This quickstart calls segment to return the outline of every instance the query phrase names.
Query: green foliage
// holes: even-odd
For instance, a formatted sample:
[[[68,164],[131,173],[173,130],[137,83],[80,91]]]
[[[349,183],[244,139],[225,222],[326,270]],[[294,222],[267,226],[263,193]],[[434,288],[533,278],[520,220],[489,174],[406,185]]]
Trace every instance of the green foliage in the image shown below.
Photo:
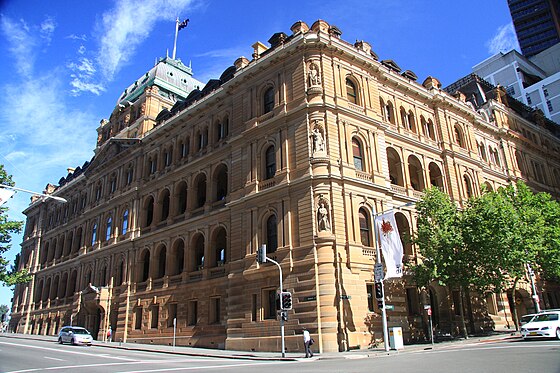
[[[29,281],[29,277],[26,271],[18,271],[13,268],[10,272],[8,269],[9,261],[3,256],[11,247],[12,234],[17,234],[21,232],[24,223],[20,221],[12,221],[8,219],[7,213],[8,209],[5,207],[0,207],[0,282],[1,282],[8,286],[23,282]],[[6,172],[3,165],[0,164],[0,184],[3,184],[13,186],[14,184],[10,176]]]

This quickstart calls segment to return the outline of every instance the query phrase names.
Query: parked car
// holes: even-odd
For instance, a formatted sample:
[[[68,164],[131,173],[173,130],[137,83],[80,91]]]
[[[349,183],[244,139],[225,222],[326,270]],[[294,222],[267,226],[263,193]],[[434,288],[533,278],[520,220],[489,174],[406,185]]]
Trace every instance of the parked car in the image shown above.
[[[531,321],[525,324],[521,328],[521,334],[523,339],[543,337],[555,337],[560,340],[560,311],[547,311],[534,315]]]
[[[520,326],[522,326],[527,323],[531,321],[536,314],[529,314],[521,316],[521,317],[519,321]]]
[[[60,329],[58,336],[58,343],[62,344],[65,343],[70,343],[74,345],[85,345],[92,346],[93,339],[89,331],[83,327],[71,326],[65,326]]]

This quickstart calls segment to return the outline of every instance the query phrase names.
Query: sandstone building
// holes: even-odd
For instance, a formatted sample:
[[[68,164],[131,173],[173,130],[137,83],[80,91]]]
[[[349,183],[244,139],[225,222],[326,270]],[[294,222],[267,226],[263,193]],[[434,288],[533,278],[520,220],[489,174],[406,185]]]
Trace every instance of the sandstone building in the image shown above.
[[[371,214],[418,200],[427,186],[438,185],[460,204],[469,196],[479,194],[481,183],[493,189],[522,178],[532,187],[560,197],[560,144],[555,127],[530,109],[510,101],[502,90],[470,75],[445,92],[436,78],[428,77],[420,84],[412,70],[403,71],[393,60],[380,60],[367,42],[346,43],[339,29],[320,19],[310,27],[302,21],[293,24],[290,36],[282,32],[272,35],[269,46],[256,42],[251,60],[241,57],[217,79],[200,85],[180,61],[164,59],[123,93],[109,119],[101,122],[94,158],[46,190],[69,201],[64,205],[47,199],[35,199],[28,208],[21,264],[33,273],[33,281],[15,288],[11,328],[17,332],[54,335],[62,325],[73,323],[89,328],[99,340],[111,325],[114,341],[171,344],[175,318],[178,345],[248,350],[280,350],[276,297],[279,286],[277,266],[256,263],[256,249],[266,243],[268,255],[281,264],[284,276],[283,288],[294,293],[294,304],[286,324],[287,351],[302,350],[301,327],[307,327],[323,352],[370,346],[381,339],[381,317],[373,296],[374,249]],[[456,331],[459,293],[435,284],[428,289],[419,290],[406,271],[404,278],[387,281],[389,326],[402,326],[406,341],[424,340],[428,326],[423,304],[432,304],[436,329],[444,333]],[[464,303],[470,324],[476,330],[511,324],[510,302],[517,302],[521,314],[532,307],[529,286],[522,282],[517,300],[500,293],[483,299],[473,296]],[[415,227],[414,208],[406,207],[395,214],[402,236],[410,235]],[[560,307],[560,291],[550,284],[540,284],[542,307]],[[405,262],[417,261],[414,246],[405,243]]]

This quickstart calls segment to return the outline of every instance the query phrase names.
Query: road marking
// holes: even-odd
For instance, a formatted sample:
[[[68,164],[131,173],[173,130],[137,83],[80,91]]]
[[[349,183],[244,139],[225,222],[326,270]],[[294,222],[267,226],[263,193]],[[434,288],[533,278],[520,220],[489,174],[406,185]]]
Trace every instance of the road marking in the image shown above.
[[[0,341],[0,344],[15,346],[22,347],[38,349],[48,351],[54,351],[60,353],[64,353],[89,356],[99,357],[99,354],[95,353],[91,353],[78,351],[74,350],[68,350],[57,348],[52,348],[39,346],[35,346],[26,344],[22,344],[6,342]],[[123,360],[136,361],[133,359],[118,357],[114,357],[107,355],[108,358],[115,359]]]
[[[66,361],[63,359],[56,358],[45,356],[43,357],[46,359],[48,359],[58,361]]]
[[[270,365],[279,362],[277,361],[266,361],[268,362],[247,363],[243,363],[219,365],[203,366],[184,367],[170,368],[162,368],[146,370],[121,371],[115,373],[149,373],[153,372],[176,371],[180,370],[183,371],[191,370],[214,369],[235,368],[253,366]],[[298,361],[290,361],[286,362],[282,362],[282,364],[295,363],[301,363]]]

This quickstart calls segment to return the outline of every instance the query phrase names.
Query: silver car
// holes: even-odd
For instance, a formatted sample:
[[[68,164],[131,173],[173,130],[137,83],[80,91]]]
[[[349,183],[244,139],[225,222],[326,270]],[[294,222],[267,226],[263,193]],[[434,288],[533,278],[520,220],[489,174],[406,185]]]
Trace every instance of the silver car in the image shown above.
[[[74,345],[85,345],[92,346],[93,339],[90,333],[87,329],[81,327],[71,326],[66,326],[61,328],[58,335],[58,343],[62,344],[65,343],[70,343]]]

